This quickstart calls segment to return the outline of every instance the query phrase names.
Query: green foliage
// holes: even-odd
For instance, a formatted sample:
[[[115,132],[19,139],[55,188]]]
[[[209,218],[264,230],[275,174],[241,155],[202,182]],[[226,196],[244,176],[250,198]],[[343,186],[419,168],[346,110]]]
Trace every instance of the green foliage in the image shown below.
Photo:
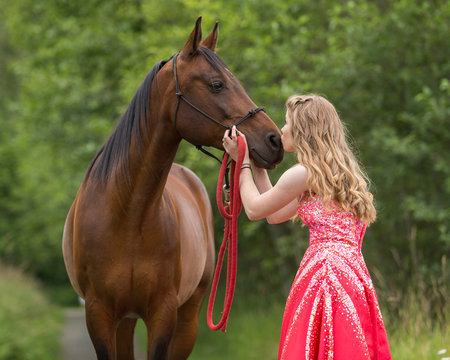
[[[0,266],[0,360],[7,360],[44,360],[59,359],[59,342],[62,319],[61,313],[51,305],[36,282],[25,276],[16,270]]]
[[[335,104],[352,135],[354,145],[373,183],[379,219],[367,232],[363,251],[369,268],[380,268],[386,281],[387,293],[402,289],[412,280],[423,281],[429,288],[442,271],[441,258],[450,251],[449,219],[449,92],[450,56],[448,44],[450,3],[443,1],[400,0],[395,2],[359,0],[338,2],[302,0],[232,0],[211,2],[204,0],[138,0],[86,1],[82,3],[65,1],[0,0],[0,10],[7,15],[0,25],[0,48],[4,55],[0,60],[0,162],[0,257],[7,262],[19,265],[54,286],[68,285],[61,254],[61,237],[65,217],[90,160],[106,139],[149,69],[159,60],[167,59],[182,47],[198,15],[203,15],[204,37],[216,20],[220,20],[219,54],[240,80],[255,103],[266,107],[268,113],[281,128],[284,121],[284,102],[291,93],[317,92],[324,94]],[[307,231],[298,224],[267,225],[264,221],[250,223],[242,214],[239,225],[239,261],[238,290],[260,297],[279,299],[286,295],[307,242]],[[205,183],[213,201],[219,166],[183,141],[176,160],[194,170]],[[273,181],[296,160],[288,155],[283,163],[271,173]],[[215,224],[217,243],[222,239],[223,223],[217,212]]]

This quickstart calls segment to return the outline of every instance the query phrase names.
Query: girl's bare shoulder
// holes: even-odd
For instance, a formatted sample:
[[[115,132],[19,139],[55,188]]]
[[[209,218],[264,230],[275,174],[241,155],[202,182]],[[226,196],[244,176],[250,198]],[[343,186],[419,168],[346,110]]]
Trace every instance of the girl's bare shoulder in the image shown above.
[[[296,164],[284,172],[277,183],[284,188],[291,188],[292,190],[296,189],[295,193],[296,191],[302,190],[306,187],[307,179],[307,169],[300,164]]]

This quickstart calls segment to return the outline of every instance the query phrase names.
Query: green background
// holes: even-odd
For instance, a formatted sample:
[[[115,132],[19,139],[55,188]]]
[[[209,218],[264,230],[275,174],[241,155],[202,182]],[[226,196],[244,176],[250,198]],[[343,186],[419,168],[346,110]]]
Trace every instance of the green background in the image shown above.
[[[388,0],[325,1],[321,0],[197,0],[112,0],[108,1],[28,0],[0,0],[0,215],[0,261],[37,279],[51,302],[60,306],[73,304],[77,301],[66,276],[61,251],[61,238],[65,217],[90,161],[107,138],[145,76],[155,63],[180,51],[199,15],[203,15],[203,37],[211,31],[216,20],[221,21],[217,52],[234,73],[257,105],[266,107],[267,112],[280,128],[284,122],[285,101],[290,94],[314,92],[325,95],[337,108],[351,135],[351,142],[371,180],[378,213],[377,221],[367,231],[362,249],[389,328],[414,335],[441,328],[448,341],[449,297],[450,210],[450,130],[450,56],[449,45],[450,3],[446,1]],[[307,243],[307,229],[295,224],[268,225],[263,221],[251,222],[242,214],[239,223],[238,283],[236,292],[237,314],[246,314],[245,308],[258,309],[279,305],[276,318],[281,323],[282,306]],[[219,166],[183,141],[176,160],[195,171],[206,185],[213,201]],[[296,159],[288,154],[282,164],[269,173],[273,183]],[[213,202],[217,245],[222,239],[223,223]]]

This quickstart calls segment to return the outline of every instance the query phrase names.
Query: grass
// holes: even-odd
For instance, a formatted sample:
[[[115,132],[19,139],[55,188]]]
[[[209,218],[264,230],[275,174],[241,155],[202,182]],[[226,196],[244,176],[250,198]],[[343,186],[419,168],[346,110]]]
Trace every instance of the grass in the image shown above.
[[[242,359],[249,360],[276,359],[278,351],[278,345],[281,322],[284,306],[279,304],[269,306],[265,308],[260,305],[256,306],[248,304],[239,304],[239,299],[235,299],[228,322],[227,330],[225,333],[221,331],[215,332],[210,330],[207,324],[206,313],[207,299],[206,299],[199,317],[199,330],[195,347],[189,359],[192,360],[217,360]],[[146,328],[142,321],[139,321],[136,330],[141,345],[146,345]],[[218,299],[215,320],[217,322],[221,310]]]
[[[224,333],[211,331],[208,327],[206,321],[206,306],[203,307],[200,317],[199,331],[196,345],[190,359],[197,360],[204,360],[208,359],[215,360],[235,359],[256,360],[277,358],[282,316],[284,309],[284,305],[276,304],[265,307],[259,305],[239,304],[233,305],[228,322],[227,331]],[[221,310],[219,301],[217,302],[217,318]],[[218,323],[218,318],[214,320]]]
[[[60,334],[63,318],[61,310],[53,306],[44,294],[39,285],[33,280],[16,270],[0,265],[0,360],[46,360],[59,359],[60,349]]]
[[[374,268],[374,278],[378,285],[378,295],[384,302],[382,307],[393,359],[398,360],[408,360],[412,359],[425,360],[450,360],[450,284],[448,280],[450,272],[447,262],[447,257],[443,254],[439,270],[433,273],[416,270],[414,275],[404,279],[405,286],[401,289],[390,283],[388,278],[381,276],[381,272]],[[407,268],[405,264],[399,263],[400,268]]]
[[[404,293],[400,308],[395,315],[386,310],[385,323],[388,331],[388,335],[393,359],[398,360],[408,360],[412,359],[425,360],[433,360],[450,359],[450,303],[444,303],[442,308],[439,312],[432,311],[430,304],[433,297],[431,294],[427,294],[416,288],[415,290],[410,289]]]
[[[414,335],[410,333],[404,333],[400,331],[394,331],[389,338],[391,349],[393,359],[398,360],[440,360],[444,358],[450,358],[450,341],[449,334],[450,326],[447,325],[446,329],[435,328],[417,335]]]

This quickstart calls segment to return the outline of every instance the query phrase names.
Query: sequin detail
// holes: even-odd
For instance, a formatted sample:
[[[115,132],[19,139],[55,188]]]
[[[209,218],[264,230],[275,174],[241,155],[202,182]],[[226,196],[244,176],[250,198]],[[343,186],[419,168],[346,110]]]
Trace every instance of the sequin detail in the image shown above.
[[[310,228],[310,245],[305,254],[295,278],[287,300],[283,321],[278,360],[302,359],[309,360],[323,359],[330,360],[352,359],[357,360],[385,360],[391,358],[386,332],[375,291],[361,252],[361,242],[367,227],[352,214],[343,212],[335,202],[324,206],[319,197],[305,193],[299,204],[298,213],[303,222]]]

